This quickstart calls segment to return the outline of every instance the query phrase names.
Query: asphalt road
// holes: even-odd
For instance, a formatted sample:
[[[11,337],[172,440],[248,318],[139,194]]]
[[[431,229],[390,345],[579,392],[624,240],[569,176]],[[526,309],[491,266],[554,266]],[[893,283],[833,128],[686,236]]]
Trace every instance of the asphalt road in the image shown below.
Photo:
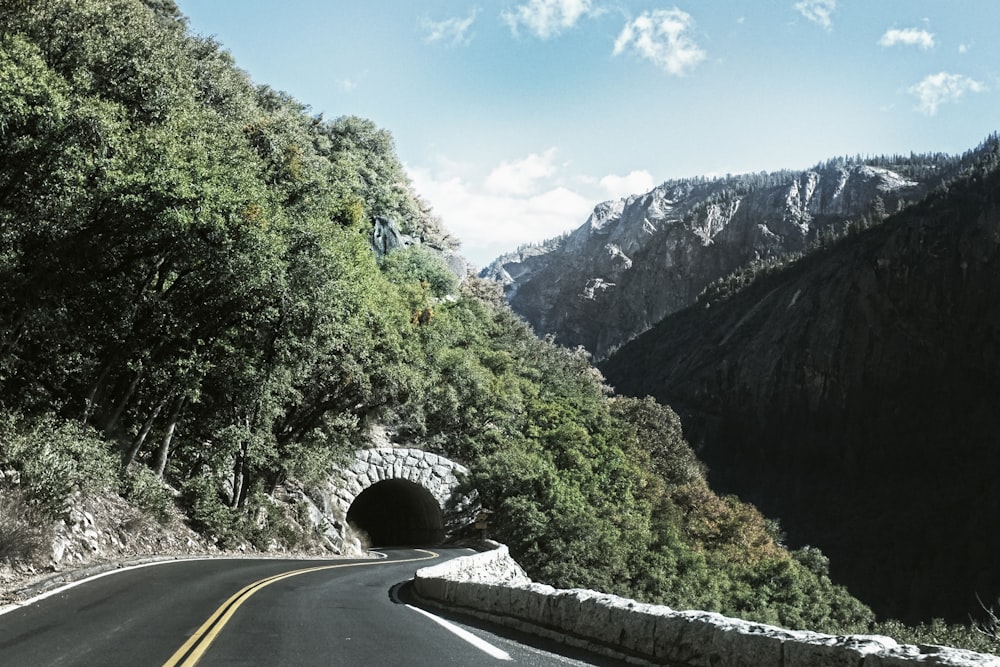
[[[389,550],[385,560],[297,560],[215,559],[171,562],[128,570],[85,582],[0,616],[0,667],[144,665],[170,667],[241,665],[307,666],[312,665],[493,665],[510,661],[527,665],[610,664],[614,663],[452,617],[447,620],[411,605],[404,585],[416,569],[470,552],[468,550],[434,550]]]

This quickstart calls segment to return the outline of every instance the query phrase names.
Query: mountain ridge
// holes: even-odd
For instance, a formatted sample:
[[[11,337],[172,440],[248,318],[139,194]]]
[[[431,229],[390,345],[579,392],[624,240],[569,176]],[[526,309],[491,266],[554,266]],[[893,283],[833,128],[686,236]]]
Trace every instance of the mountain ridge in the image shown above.
[[[991,556],[1000,545],[988,525],[1000,502],[991,477],[998,455],[990,444],[998,423],[995,398],[1000,392],[1000,208],[1000,175],[996,170],[998,147],[995,140],[983,166],[878,226],[846,237],[717,301],[706,300],[672,315],[600,365],[609,382],[624,394],[653,396],[677,409],[699,457],[708,464],[713,485],[755,503],[769,516],[780,517],[793,543],[816,545],[830,555],[832,574],[881,615],[912,621],[941,617],[960,620],[976,608],[975,593],[988,598],[1000,589]]]
[[[570,347],[581,345],[600,359],[671,313],[690,305],[708,285],[754,262],[772,261],[805,252],[812,246],[843,233],[849,226],[873,223],[913,203],[953,174],[969,157],[933,154],[871,158],[834,158],[802,171],[763,172],[713,179],[701,177],[668,181],[644,194],[599,203],[582,226],[559,237],[503,255],[479,273],[503,284],[508,302],[540,335],[553,334],[557,342]]]

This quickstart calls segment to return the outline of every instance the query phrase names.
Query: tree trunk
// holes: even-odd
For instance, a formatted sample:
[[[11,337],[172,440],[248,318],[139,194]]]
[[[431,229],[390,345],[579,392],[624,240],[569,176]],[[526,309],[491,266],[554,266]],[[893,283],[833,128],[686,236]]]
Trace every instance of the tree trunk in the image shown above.
[[[234,460],[233,469],[232,492],[229,504],[231,508],[236,508],[242,491],[243,477],[243,467],[242,463],[246,446],[245,442],[241,447]]]
[[[106,434],[112,434],[117,427],[124,409],[133,396],[138,385],[143,375],[143,371],[141,368],[135,374],[127,389],[122,397],[118,402],[112,414],[107,421],[103,429]]]
[[[245,428],[245,432],[234,460],[233,469],[233,474],[232,495],[230,501],[230,507],[236,509],[245,498],[246,475],[248,468],[247,460],[249,451],[250,441],[250,417],[244,417]]]
[[[249,439],[244,444],[244,450],[241,458],[242,474],[242,484],[237,500],[237,509],[244,510],[250,489],[250,471],[248,451],[249,449]]]
[[[88,423],[96,408],[96,400],[98,392],[105,382],[110,372],[113,362],[109,360],[102,369],[97,379],[93,385],[86,399],[84,412],[82,418],[83,425]]]
[[[162,441],[157,451],[154,463],[154,472],[158,477],[162,478],[164,473],[172,440],[179,418],[182,409],[186,401],[185,396],[181,396],[176,399],[174,407],[169,418],[166,430]]]
[[[155,420],[166,403],[168,399],[164,398],[156,406],[143,425],[138,435],[123,457],[122,466],[123,471],[133,463],[144,442],[150,431]]]

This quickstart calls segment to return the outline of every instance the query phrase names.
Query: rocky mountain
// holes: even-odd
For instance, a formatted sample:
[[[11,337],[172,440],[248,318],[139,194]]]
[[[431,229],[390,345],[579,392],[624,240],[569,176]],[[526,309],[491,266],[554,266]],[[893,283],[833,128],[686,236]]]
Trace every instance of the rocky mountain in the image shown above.
[[[1000,593],[1000,570],[995,566],[1000,543],[996,520],[1000,507],[1000,447],[1000,221],[1000,146],[994,137],[978,152],[979,167],[877,226],[844,237],[781,269],[759,275],[747,287],[676,313],[616,352],[601,368],[620,393],[655,396],[681,413],[686,434],[709,467],[713,488],[737,494],[780,521],[793,545],[818,545],[830,558],[832,576],[882,615],[916,622],[938,617],[961,621],[980,609],[975,594],[988,601]],[[890,176],[875,171],[880,185]]]
[[[645,194],[600,204],[581,227],[562,237],[500,257],[480,273],[503,283],[509,304],[541,334],[554,334],[557,342],[570,347],[582,345],[599,359],[668,315],[691,304],[709,284],[749,264],[792,256],[827,238],[841,234],[849,225],[875,221],[918,200],[952,171],[959,160],[938,155],[866,159],[832,159],[809,170],[669,181]]]

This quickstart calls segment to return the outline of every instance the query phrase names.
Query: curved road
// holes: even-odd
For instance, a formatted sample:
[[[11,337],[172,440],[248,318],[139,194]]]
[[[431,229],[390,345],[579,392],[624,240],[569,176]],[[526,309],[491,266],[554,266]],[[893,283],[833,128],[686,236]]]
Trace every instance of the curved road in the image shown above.
[[[532,641],[534,647],[454,619],[450,622],[411,606],[393,587],[410,579],[416,569],[471,552],[464,550],[411,550],[389,550],[385,560],[319,560],[215,559],[171,562],[132,569],[87,581],[0,616],[0,665],[21,667],[67,665],[177,667],[235,665],[492,665],[513,662],[531,665],[612,664],[603,659],[576,654],[573,660],[562,648]]]

